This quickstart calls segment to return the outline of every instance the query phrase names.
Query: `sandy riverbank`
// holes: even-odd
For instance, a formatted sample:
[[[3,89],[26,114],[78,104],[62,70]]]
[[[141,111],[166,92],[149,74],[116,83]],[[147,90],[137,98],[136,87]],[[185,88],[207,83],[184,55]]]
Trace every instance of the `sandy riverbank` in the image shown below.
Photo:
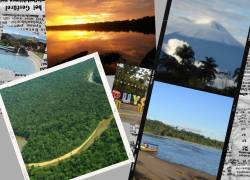
[[[35,67],[35,71],[38,72],[40,71],[41,63],[41,61],[42,59],[36,55],[36,54],[31,51],[28,51],[29,58],[30,58],[33,63]]]
[[[216,177],[197,170],[181,165],[167,162],[163,161],[152,155],[145,152],[140,151],[138,159],[136,166],[136,170],[134,178],[134,180],[163,180],[161,179],[168,180],[183,180],[181,179],[190,180],[214,180],[217,178]]]

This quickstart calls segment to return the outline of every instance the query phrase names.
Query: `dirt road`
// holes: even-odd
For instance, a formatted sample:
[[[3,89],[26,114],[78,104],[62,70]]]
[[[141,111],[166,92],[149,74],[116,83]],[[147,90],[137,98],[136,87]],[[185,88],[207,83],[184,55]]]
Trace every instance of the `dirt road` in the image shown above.
[[[81,151],[86,150],[89,146],[93,144],[96,139],[101,136],[102,133],[107,129],[110,124],[112,120],[112,116],[111,118],[102,120],[98,125],[97,127],[87,139],[78,147],[74,149],[68,153],[55,159],[44,162],[36,163],[32,163],[25,165],[29,168],[34,167],[44,167],[56,164],[59,162],[64,160],[70,158],[70,157],[75,155]]]

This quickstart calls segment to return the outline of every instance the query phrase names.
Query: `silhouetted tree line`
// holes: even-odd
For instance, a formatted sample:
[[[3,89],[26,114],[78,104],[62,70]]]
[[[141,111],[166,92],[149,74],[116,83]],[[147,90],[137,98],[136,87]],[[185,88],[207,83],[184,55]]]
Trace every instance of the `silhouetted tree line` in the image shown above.
[[[218,65],[213,57],[205,57],[205,60],[200,61],[198,66],[195,61],[195,53],[191,46],[184,45],[177,48],[175,53],[181,60],[180,62],[174,57],[163,52],[162,53],[158,67],[157,78],[159,80],[171,82],[182,85],[190,87],[194,87],[198,89],[203,89],[207,91],[213,92],[230,96],[234,96],[235,91],[237,87],[226,87],[223,89],[219,89],[215,87],[210,86],[216,78],[217,73],[222,73],[217,71]],[[234,77],[237,79],[238,74],[236,69]],[[230,74],[223,72],[224,75],[229,78]]]
[[[104,31],[108,32],[112,31],[117,32],[127,32],[131,31],[134,32],[138,32],[146,34],[155,34],[155,17],[153,16],[150,17],[148,16],[138,19],[127,20],[119,21],[113,21],[103,22],[91,23],[76,25],[67,25],[55,26],[51,26],[47,27],[47,30],[79,30],[98,31]]]

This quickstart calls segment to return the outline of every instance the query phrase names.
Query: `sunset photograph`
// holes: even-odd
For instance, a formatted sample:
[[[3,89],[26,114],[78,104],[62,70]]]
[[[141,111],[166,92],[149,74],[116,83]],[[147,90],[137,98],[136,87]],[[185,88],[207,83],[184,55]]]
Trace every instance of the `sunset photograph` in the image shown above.
[[[150,0],[115,0],[105,1],[101,0],[83,1],[78,1],[48,0],[46,3],[46,22],[47,30],[48,52],[48,62],[50,67],[63,63],[84,55],[95,52],[99,52],[106,75],[114,75],[117,63],[124,63],[151,68],[154,60],[155,50],[155,28],[154,5],[154,1]]]

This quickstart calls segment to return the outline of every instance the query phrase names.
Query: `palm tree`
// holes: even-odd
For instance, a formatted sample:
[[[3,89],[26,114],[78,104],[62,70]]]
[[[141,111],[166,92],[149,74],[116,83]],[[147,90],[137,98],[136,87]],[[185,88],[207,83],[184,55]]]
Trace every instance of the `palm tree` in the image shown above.
[[[182,60],[181,63],[182,65],[186,65],[189,66],[194,64],[195,54],[193,50],[190,46],[184,45],[180,47],[177,47],[176,50],[175,55],[179,56]]]
[[[165,62],[164,65],[166,69],[167,72],[170,73],[174,73],[178,72],[180,64],[178,62],[175,57],[169,55],[168,54]]]
[[[191,46],[186,45],[182,45],[184,46],[178,47],[177,46],[176,50],[175,54],[180,57],[182,61],[180,62],[180,66],[178,68],[178,74],[179,74],[182,81],[189,81],[189,80],[194,78],[197,67],[194,65],[195,59],[195,54]]]
[[[206,84],[209,83],[216,78],[216,74],[217,72],[216,67],[218,67],[218,66],[215,62],[215,60],[211,57],[206,57],[206,60],[204,61],[200,61],[204,64],[201,67],[200,77]]]

